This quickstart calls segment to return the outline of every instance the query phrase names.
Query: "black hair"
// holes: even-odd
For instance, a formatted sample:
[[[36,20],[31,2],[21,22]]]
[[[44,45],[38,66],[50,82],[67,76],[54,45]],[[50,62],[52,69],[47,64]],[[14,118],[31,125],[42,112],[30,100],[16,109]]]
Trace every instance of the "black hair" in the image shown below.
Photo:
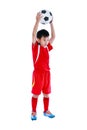
[[[39,38],[39,39],[43,37],[48,37],[49,36],[49,32],[47,30],[43,29],[42,29],[38,31],[37,34],[37,38]]]

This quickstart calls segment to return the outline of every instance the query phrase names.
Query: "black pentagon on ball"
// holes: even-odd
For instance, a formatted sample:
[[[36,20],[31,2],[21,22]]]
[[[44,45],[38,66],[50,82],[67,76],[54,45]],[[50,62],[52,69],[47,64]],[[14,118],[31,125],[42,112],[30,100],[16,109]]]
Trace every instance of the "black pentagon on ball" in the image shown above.
[[[41,13],[45,14],[46,12],[46,10],[42,10]]]
[[[43,21],[42,24],[45,24]]]
[[[49,20],[49,17],[44,17],[44,20],[47,21]]]
[[[49,12],[51,16],[53,15],[51,14],[53,13]]]

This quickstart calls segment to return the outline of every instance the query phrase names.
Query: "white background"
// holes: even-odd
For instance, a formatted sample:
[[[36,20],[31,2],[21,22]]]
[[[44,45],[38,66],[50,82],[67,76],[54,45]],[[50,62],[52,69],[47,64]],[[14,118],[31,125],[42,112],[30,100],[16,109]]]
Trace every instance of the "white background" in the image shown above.
[[[0,0],[0,130],[7,130],[5,129],[14,130],[29,130],[34,129],[39,130],[43,129],[48,130],[46,129],[65,130],[74,130],[78,129],[83,130],[87,130],[87,7],[86,0],[63,0],[59,1],[55,0],[31,0],[33,1],[25,0]],[[46,9],[49,10],[53,13],[55,30],[56,34],[56,38],[54,42],[54,50],[50,53],[51,57],[50,58],[50,62],[52,78],[52,93],[50,96],[50,108],[56,116],[54,119],[48,119],[42,115],[43,110],[42,95],[40,95],[38,105],[38,120],[33,122],[30,120],[31,108],[31,82],[33,66],[32,62],[31,43],[32,31],[35,21],[35,17],[37,12],[42,9]],[[46,27],[49,31],[49,25],[40,25],[39,28]]]

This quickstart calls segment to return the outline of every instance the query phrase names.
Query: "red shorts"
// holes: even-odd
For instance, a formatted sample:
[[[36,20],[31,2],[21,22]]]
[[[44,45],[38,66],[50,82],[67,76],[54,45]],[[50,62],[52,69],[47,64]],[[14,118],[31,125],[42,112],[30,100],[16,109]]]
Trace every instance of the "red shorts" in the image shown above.
[[[35,70],[33,71],[32,82],[32,93],[37,95],[41,94],[41,90],[44,94],[48,94],[51,93],[51,89],[50,78],[50,71],[45,71]]]

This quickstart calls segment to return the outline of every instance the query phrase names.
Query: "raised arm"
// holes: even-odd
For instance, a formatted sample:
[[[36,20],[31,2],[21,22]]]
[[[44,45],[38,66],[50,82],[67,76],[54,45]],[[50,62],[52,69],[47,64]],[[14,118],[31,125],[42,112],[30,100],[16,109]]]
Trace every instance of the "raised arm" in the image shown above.
[[[55,38],[55,32],[53,22],[50,23],[51,33],[51,37],[49,41],[51,44],[52,44]]]
[[[35,43],[36,41],[36,35],[39,24],[41,17],[42,17],[40,13],[37,13],[36,17],[36,21],[33,29],[32,36],[32,43]]]

